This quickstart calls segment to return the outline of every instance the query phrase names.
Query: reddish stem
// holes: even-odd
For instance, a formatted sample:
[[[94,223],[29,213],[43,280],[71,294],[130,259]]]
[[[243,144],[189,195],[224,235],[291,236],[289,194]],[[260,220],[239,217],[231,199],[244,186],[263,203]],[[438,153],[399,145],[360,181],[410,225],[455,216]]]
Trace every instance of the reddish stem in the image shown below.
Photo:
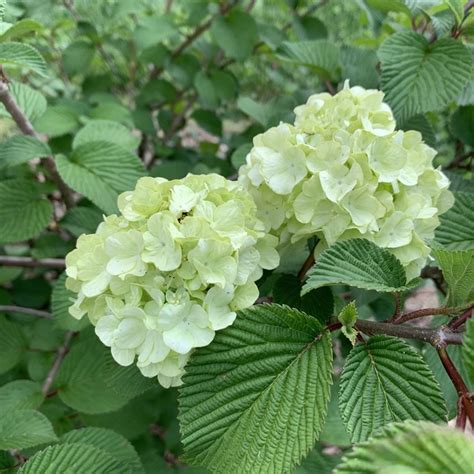
[[[456,329],[460,327],[472,316],[474,308],[472,307],[470,308],[469,308],[462,314],[457,318],[452,320],[448,326],[451,329]]]

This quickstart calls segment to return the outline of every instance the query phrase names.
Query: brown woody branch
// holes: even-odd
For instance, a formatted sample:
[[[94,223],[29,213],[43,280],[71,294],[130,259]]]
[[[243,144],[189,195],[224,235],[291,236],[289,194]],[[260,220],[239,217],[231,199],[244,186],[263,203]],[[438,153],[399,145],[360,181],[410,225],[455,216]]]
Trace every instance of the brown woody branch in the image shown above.
[[[64,358],[68,352],[73,338],[77,333],[72,331],[68,331],[65,336],[63,345],[57,350],[56,356],[52,366],[51,367],[43,384],[42,389],[43,396],[47,396],[48,392],[51,387],[58,372],[62,362]]]
[[[21,131],[25,134],[33,137],[39,140],[42,140],[41,136],[35,131],[29,120],[19,107],[10,93],[7,85],[5,76],[2,74],[3,80],[0,81],[0,101],[6,108]],[[49,156],[41,158],[41,162],[50,175],[51,179],[55,182],[59,189],[64,200],[65,205],[69,208],[74,205],[74,197],[72,191],[62,179],[58,172],[53,158]]]
[[[54,268],[61,269],[65,267],[65,260],[56,258],[38,259],[38,260],[31,257],[22,257],[4,256],[0,256],[0,266],[16,267],[39,268]]]
[[[51,313],[44,311],[31,308],[12,305],[0,305],[0,313],[5,312],[20,313],[47,319],[52,319]]]

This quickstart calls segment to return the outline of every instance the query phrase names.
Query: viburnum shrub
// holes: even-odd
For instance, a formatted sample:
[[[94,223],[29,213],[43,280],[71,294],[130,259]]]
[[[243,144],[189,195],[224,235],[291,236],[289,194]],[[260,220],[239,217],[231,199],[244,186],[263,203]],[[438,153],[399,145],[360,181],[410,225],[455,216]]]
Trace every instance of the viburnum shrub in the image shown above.
[[[449,181],[442,171],[432,166],[436,151],[424,143],[420,132],[396,130],[396,121],[390,108],[383,100],[384,92],[356,87],[349,88],[347,81],[344,88],[333,96],[328,93],[311,95],[306,104],[296,107],[294,124],[281,123],[254,138],[252,148],[239,172],[240,180],[254,197],[258,210],[258,215],[265,224],[266,231],[278,237],[280,248],[315,235],[319,240],[317,254],[338,241],[364,237],[383,248],[388,248],[402,263],[409,279],[417,277],[425,264],[430,251],[426,242],[433,239],[440,215],[448,210],[454,202],[453,195],[448,189]]]
[[[89,317],[100,340],[111,348],[112,356],[120,364],[126,367],[135,361],[142,374],[148,377],[156,376],[164,387],[180,385],[184,367],[193,348],[209,345],[216,332],[232,324],[238,311],[253,305],[259,294],[255,281],[262,276],[263,269],[273,270],[279,263],[275,237],[264,232],[264,226],[256,217],[256,208],[250,196],[239,184],[214,174],[197,176],[192,174],[178,181],[147,177],[139,179],[135,190],[121,194],[118,203],[121,214],[106,217],[94,234],[81,235],[77,242],[77,248],[66,256],[66,287],[79,294],[69,311],[76,318]]]
[[[474,1],[470,0],[93,0],[0,0],[0,474],[144,474],[148,473],[239,474],[402,474],[472,474],[474,461],[474,327],[474,78],[473,73]]]

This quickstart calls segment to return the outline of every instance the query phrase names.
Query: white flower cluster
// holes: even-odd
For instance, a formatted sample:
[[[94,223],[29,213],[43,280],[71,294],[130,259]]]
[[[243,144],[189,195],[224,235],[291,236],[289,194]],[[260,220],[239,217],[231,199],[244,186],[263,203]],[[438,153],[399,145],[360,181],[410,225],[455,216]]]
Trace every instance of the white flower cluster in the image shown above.
[[[383,102],[383,92],[356,87],[349,88],[346,82],[345,88],[334,96],[324,93],[311,96],[305,105],[295,108],[296,119],[294,125],[283,123],[254,138],[254,145],[239,173],[239,180],[249,191],[257,203],[258,216],[265,224],[266,230],[279,238],[281,247],[316,235],[320,240],[318,251],[340,240],[355,238],[365,238],[391,251],[405,266],[408,278],[418,276],[430,251],[425,242],[433,237],[439,222],[438,216],[452,206],[453,198],[448,188],[449,181],[441,171],[433,168],[432,161],[436,152],[422,141],[421,133],[414,131],[396,131],[394,118],[388,105]]]
[[[256,218],[256,207],[251,197],[239,184],[214,174],[199,176],[189,175],[183,179],[170,181],[147,177],[139,180],[134,191],[123,193],[118,202],[121,215],[106,216],[95,234],[80,236],[76,248],[66,258],[67,288],[79,294],[70,312],[76,319],[88,315],[100,340],[109,347],[115,360],[126,367],[135,361],[142,374],[148,377],[158,376],[159,382],[165,387],[178,385],[192,348],[207,346],[214,337],[215,332],[232,324],[238,310],[251,306],[259,296],[255,282],[262,274],[262,269],[273,269],[278,265],[277,238],[266,234],[262,223]]]

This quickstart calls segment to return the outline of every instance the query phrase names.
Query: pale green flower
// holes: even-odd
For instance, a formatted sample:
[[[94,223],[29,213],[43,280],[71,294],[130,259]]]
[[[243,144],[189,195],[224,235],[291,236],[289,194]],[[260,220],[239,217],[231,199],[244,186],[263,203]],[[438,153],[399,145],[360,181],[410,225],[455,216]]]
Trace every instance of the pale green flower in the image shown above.
[[[240,183],[228,181],[220,175],[189,175],[180,180],[167,181],[161,178],[143,178],[138,180],[135,190],[121,194],[118,205],[122,215],[106,216],[95,234],[78,238],[77,248],[67,256],[67,287],[78,295],[70,310],[71,314],[78,319],[87,316],[95,327],[98,338],[110,348],[113,357],[121,365],[136,364],[143,376],[156,377],[166,387],[179,385],[191,350],[210,344],[216,332],[232,324],[239,310],[251,306],[258,297],[258,289],[254,282],[262,275],[263,269],[270,270],[278,266],[277,237],[265,234],[265,225],[259,218],[254,200]]]
[[[255,137],[254,144],[239,172],[239,180],[252,196],[257,204],[259,216],[268,232],[279,240],[278,251],[292,255],[296,245],[314,236],[320,240],[317,249],[326,248],[339,240],[354,238],[365,238],[394,253],[401,252],[403,256],[402,262],[410,275],[414,275],[426,260],[426,241],[432,239],[441,214],[453,205],[453,195],[448,191],[449,181],[442,172],[433,168],[432,162],[436,152],[423,142],[421,134],[415,131],[395,131],[396,123],[389,106],[383,102],[383,92],[350,86],[346,82],[343,89],[333,96],[327,93],[316,94],[309,97],[306,104],[296,107],[294,125],[282,123]],[[287,168],[295,163],[301,172],[297,174]]]

